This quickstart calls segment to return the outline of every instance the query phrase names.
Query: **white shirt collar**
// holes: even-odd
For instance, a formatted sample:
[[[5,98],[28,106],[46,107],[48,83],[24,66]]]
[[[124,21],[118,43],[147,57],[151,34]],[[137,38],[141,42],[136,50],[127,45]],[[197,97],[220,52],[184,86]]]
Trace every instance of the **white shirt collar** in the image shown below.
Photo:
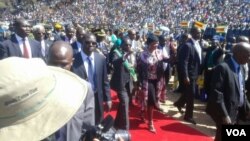
[[[82,50],[83,59],[86,60],[87,60],[88,57],[90,57],[91,61],[93,61],[94,57],[94,53],[90,53],[92,54],[90,56],[87,56]]]
[[[16,34],[15,35],[18,42],[23,42],[23,39],[23,38]],[[24,39],[27,40],[29,38],[25,37]]]

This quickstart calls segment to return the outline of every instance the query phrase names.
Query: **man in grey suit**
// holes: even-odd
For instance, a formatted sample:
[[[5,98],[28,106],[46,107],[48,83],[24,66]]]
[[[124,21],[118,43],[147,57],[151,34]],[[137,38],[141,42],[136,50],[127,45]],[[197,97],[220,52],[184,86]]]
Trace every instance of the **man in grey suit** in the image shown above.
[[[32,58],[37,57],[42,58],[41,49],[40,43],[32,39],[29,39],[28,36],[30,32],[31,26],[29,22],[23,18],[19,18],[14,21],[14,28],[15,34],[11,35],[10,39],[8,40],[3,41],[5,42],[0,43],[0,59],[6,58],[12,56],[22,57],[27,58]]]
[[[46,40],[45,37],[45,29],[43,25],[41,24],[37,24],[39,25],[35,25],[33,28],[33,33],[35,40],[39,42],[41,46],[41,52],[44,59],[46,60],[47,58],[49,48],[53,42],[49,40]]]
[[[106,58],[102,55],[96,52],[95,52],[97,45],[97,43],[95,35],[91,33],[87,33],[84,38],[82,42],[81,40],[82,46],[82,51],[77,53],[74,57],[75,59],[73,63],[72,70],[75,73],[82,78],[86,80],[92,84],[92,88],[95,94],[94,93],[95,99],[95,124],[97,125],[102,121],[104,114],[103,101],[106,106],[107,106],[105,110],[109,111],[111,109],[112,101],[111,103],[110,87],[107,72]]]
[[[82,129],[88,130],[89,129],[93,126],[95,125],[94,110],[94,95],[90,85],[89,83],[88,91],[87,95],[81,106],[77,112],[71,120],[63,127],[56,133],[57,139],[57,141],[78,141],[80,138]],[[48,55],[48,64],[53,66],[57,66],[67,70],[70,70],[74,59],[73,58],[73,52],[72,48],[69,43],[62,41],[57,41],[52,44],[52,45],[49,50]]]

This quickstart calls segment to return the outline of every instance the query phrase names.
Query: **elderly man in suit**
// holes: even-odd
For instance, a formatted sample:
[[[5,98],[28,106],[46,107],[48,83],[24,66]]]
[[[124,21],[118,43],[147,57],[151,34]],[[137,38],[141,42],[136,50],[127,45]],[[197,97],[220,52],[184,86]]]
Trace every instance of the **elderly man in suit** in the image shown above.
[[[30,58],[37,57],[42,58],[41,47],[39,43],[39,42],[36,41],[28,38],[28,36],[30,32],[31,26],[29,22],[23,18],[19,18],[14,21],[14,30],[15,34],[11,35],[11,38],[8,40],[3,41],[5,42],[0,43],[0,59],[6,58],[12,56],[22,57],[26,58]]]
[[[104,56],[96,52],[95,52],[97,45],[97,43],[95,35],[91,33],[87,33],[83,41],[81,41],[83,47],[81,52],[78,52],[74,57],[75,59],[73,63],[72,69],[77,75],[86,80],[92,84],[92,88],[95,94],[95,115],[96,119],[95,120],[97,126],[102,120],[104,115],[103,101],[107,105],[108,111],[111,109],[112,101],[111,103],[110,87],[107,72],[106,60]]]
[[[47,56],[49,48],[53,42],[49,40],[46,40],[45,37],[45,29],[43,25],[42,24],[38,24],[34,26],[33,29],[33,33],[35,40],[39,42],[41,46],[41,51],[42,55],[45,60],[47,59]]]
[[[221,141],[221,124],[237,124],[237,121],[242,118],[250,118],[250,107],[249,102],[245,94],[244,76],[245,74],[243,70],[243,65],[250,61],[250,44],[241,42],[236,44],[232,49],[234,55],[230,55],[227,60],[220,64],[216,66],[212,77],[211,84],[211,91],[210,96],[208,100],[206,111],[211,117],[215,121],[217,130],[216,131],[215,141]]]
[[[199,41],[201,37],[201,30],[195,27],[194,26],[191,30],[191,34],[192,38],[188,40],[182,48],[181,51],[184,53],[181,53],[182,55],[179,60],[181,65],[180,68],[180,77],[184,79],[182,79],[184,85],[184,89],[182,94],[178,100],[173,104],[178,108],[179,112],[183,113],[182,112],[181,108],[186,104],[186,109],[184,117],[184,120],[191,123],[196,124],[196,123],[193,118],[194,101],[194,97],[197,90],[196,87],[196,82],[198,78],[198,76],[201,72],[203,58],[202,55],[202,49],[200,44]]]

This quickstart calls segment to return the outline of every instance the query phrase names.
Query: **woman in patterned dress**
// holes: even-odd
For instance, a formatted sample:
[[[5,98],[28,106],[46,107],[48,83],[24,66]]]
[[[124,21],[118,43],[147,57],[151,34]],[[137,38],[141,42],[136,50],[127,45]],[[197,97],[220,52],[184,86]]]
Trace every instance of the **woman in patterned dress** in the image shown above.
[[[142,89],[143,96],[142,113],[147,108],[148,119],[148,123],[149,131],[156,133],[153,122],[153,113],[154,109],[158,110],[159,111],[164,111],[160,108],[159,103],[159,97],[162,93],[166,93],[166,89],[164,77],[163,72],[163,61],[169,61],[163,55],[161,50],[157,49],[159,42],[158,37],[154,35],[149,35],[146,42],[147,46],[143,52],[142,52],[138,61],[138,68],[139,79],[140,85]]]

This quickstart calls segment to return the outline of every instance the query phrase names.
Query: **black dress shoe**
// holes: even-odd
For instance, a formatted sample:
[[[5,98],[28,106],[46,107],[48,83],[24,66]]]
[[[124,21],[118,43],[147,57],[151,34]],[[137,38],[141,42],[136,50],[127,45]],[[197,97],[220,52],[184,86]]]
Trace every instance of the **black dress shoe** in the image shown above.
[[[196,123],[194,119],[192,118],[184,118],[184,121],[191,123],[195,125],[196,125]]]
[[[182,109],[182,107],[177,105],[176,103],[172,104],[177,108],[180,113],[183,114],[184,112]]]

